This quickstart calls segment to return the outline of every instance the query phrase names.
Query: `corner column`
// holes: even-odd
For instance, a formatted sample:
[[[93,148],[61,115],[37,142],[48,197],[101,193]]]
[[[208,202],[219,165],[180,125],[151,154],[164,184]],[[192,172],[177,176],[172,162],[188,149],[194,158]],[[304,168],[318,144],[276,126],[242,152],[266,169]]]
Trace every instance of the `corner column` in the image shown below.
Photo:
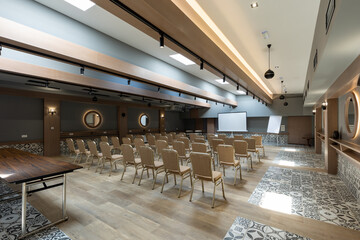
[[[325,111],[325,130],[324,135],[325,133],[325,162],[326,168],[328,173],[333,174],[337,174],[337,169],[338,163],[336,150],[330,146],[329,142],[329,138],[331,138],[335,130],[338,130],[338,100],[337,98],[335,99],[328,99],[327,102],[327,108]]]
[[[45,98],[44,101],[44,120],[43,124],[44,130],[43,128],[44,140],[44,156],[56,156],[60,155],[60,101],[58,100],[49,99]]]

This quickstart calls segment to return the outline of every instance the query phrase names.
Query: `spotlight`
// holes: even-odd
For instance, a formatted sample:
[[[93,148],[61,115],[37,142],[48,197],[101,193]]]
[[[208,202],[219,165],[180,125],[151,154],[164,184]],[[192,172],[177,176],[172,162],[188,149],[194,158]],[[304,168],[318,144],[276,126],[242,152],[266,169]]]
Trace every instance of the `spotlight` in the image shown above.
[[[240,87],[241,86],[237,85],[237,91],[239,91]]]
[[[160,36],[160,48],[164,48],[164,35],[161,31]]]
[[[159,86],[157,92],[160,92],[161,88]]]
[[[257,8],[258,7],[258,3],[257,2],[253,2],[252,4],[251,2],[251,8]]]
[[[258,102],[260,102],[260,98],[258,98]]]
[[[225,104],[223,104],[223,107],[225,107]]]
[[[284,102],[283,106],[284,104],[284,106],[288,106],[288,102]]]
[[[312,111],[313,115],[315,115],[316,111],[314,108]]]
[[[97,97],[95,95],[92,99],[92,101],[96,102],[97,101],[98,101]]]
[[[85,72],[84,66],[81,66],[80,70],[80,74],[83,75],[84,75],[84,70]]]
[[[249,91],[247,89],[246,91],[246,95],[249,95]]]
[[[128,79],[128,85],[132,84],[131,83],[131,79]]]
[[[269,104],[265,103],[265,107],[266,106]]]
[[[217,102],[215,102],[216,104],[217,106]]]
[[[285,99],[285,96],[284,95],[280,95],[279,99],[281,100]]]
[[[179,92],[179,98],[181,96],[181,92]]]
[[[255,97],[257,96],[253,95],[253,99],[255,99]]]
[[[196,96],[194,96],[194,100],[196,100]]]
[[[1,57],[2,48],[2,44],[0,44],[0,55]]]
[[[322,109],[325,110],[326,110],[327,106],[327,102],[323,102],[322,105]]]
[[[223,83],[227,82],[226,81],[226,77],[224,73],[223,78]]]
[[[201,58],[200,69],[201,70],[203,70],[204,66],[204,62]]]

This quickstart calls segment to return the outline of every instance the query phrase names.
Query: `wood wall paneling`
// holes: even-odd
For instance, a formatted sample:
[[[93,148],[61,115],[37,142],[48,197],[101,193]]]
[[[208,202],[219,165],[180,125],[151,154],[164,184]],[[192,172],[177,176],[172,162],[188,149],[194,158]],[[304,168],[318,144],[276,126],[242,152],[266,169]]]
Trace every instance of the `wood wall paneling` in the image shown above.
[[[203,126],[204,128],[203,119],[204,118],[196,118],[195,121],[195,130],[200,130],[204,131]]]
[[[44,101],[44,156],[56,156],[60,155],[60,115],[61,117],[60,108],[60,101],[58,100],[49,99],[45,98]],[[56,112],[55,114],[49,114],[48,111],[49,108],[55,108]]]
[[[288,139],[288,143],[291,144],[302,144],[306,145],[307,144],[307,140],[302,138],[312,136],[312,122],[313,120],[311,116],[289,116],[288,119],[288,134],[289,132]]]
[[[328,99],[327,102],[328,103],[327,107],[325,111],[325,130],[324,135],[325,133],[325,162],[326,168],[328,173],[333,174],[337,174],[337,167],[338,163],[336,150],[330,146],[329,138],[331,138],[334,131],[339,129],[338,128],[338,100],[339,99],[336,98],[332,99]]]
[[[163,109],[162,108],[159,112],[159,128],[160,132],[165,132],[166,127],[165,124],[165,110]]]
[[[315,128],[314,132],[315,134],[314,139],[315,137],[315,150],[317,154],[321,154],[322,150],[322,142],[320,138],[319,137],[318,138],[316,133],[321,132],[322,132],[322,111],[321,107],[317,107],[319,108],[316,108],[315,119],[315,125],[314,123]]]
[[[215,133],[215,119],[213,118],[208,118],[206,119],[207,123],[207,130],[206,128],[207,133]]]

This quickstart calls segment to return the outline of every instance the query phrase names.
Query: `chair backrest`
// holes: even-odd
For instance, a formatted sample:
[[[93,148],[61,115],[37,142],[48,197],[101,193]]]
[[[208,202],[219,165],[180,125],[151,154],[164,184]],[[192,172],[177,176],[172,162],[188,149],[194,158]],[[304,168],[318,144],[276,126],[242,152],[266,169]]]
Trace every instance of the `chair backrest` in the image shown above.
[[[212,180],[211,158],[210,154],[205,153],[191,152],[190,155],[191,162],[192,164],[193,174],[195,178],[200,177],[204,179]]]
[[[158,140],[160,140],[158,139],[162,136],[160,135],[162,134],[158,133],[153,134],[155,135],[155,139]]]
[[[168,142],[168,137],[166,136],[160,136],[158,140],[163,140],[167,142]]]
[[[94,141],[90,140],[86,142],[88,143],[87,144],[89,148],[91,155],[94,156],[99,157],[98,151],[96,145],[96,143]]]
[[[225,134],[218,134],[218,138],[220,139],[224,139],[223,140],[228,136]]]
[[[247,155],[248,143],[246,141],[242,140],[235,140],[234,143],[235,154],[238,154]]]
[[[70,151],[71,152],[75,152],[75,147],[73,139],[69,138],[66,139],[66,140],[68,147]]]
[[[142,135],[135,135],[133,141],[135,141],[135,139],[142,139],[144,142],[144,136]]]
[[[120,145],[119,138],[115,136],[112,136],[111,139],[112,143],[114,148],[120,149]]]
[[[129,144],[123,144],[121,145],[121,149],[123,156],[124,162],[133,162],[134,164],[135,160],[134,153],[132,146]]]
[[[208,133],[206,134],[208,141],[210,137],[214,137],[216,135],[212,133]]]
[[[173,149],[177,151],[178,155],[182,157],[186,156],[186,154],[185,143],[182,141],[174,141],[173,144]]]
[[[164,149],[168,148],[168,145],[166,141],[164,140],[156,140],[156,145],[157,153],[161,155],[163,149]]]
[[[173,135],[169,133],[166,135],[168,139],[168,144],[172,144],[173,140]]]
[[[131,142],[132,142],[134,138],[133,134],[127,134],[126,137],[129,138],[130,138]]]
[[[185,149],[190,149],[190,140],[186,137],[181,137],[177,140],[184,142],[185,146]]]
[[[106,136],[101,136],[101,142],[108,142],[108,137]]]
[[[217,147],[218,156],[220,164],[221,162],[230,163],[234,163],[235,159],[235,154],[234,147],[231,145],[219,144]]]
[[[230,137],[226,137],[224,141],[225,144],[228,145],[233,145],[234,141],[234,138]]]
[[[164,164],[165,171],[166,170],[174,172],[178,172],[180,171],[180,167],[178,158],[178,154],[176,150],[172,149],[164,149],[162,153],[162,157]]]
[[[255,139],[251,138],[246,138],[248,139],[244,139],[248,144],[248,150],[255,150],[256,148],[255,143]]]
[[[135,138],[134,140],[134,144],[137,152],[139,152],[141,147],[144,146],[145,146],[145,144],[143,140],[144,139],[139,138]]]
[[[186,137],[186,134],[182,132],[181,132],[176,135],[176,139],[180,139],[182,137]]]
[[[141,162],[143,166],[154,166],[154,151],[149,147],[145,146],[141,146],[139,150],[140,158],[141,158]]]
[[[194,142],[195,138],[200,135],[196,134],[198,133],[189,133],[189,137],[191,142]]]
[[[108,142],[100,142],[100,148],[103,155],[103,157],[108,158],[106,159],[111,159],[112,157],[110,147]]]
[[[241,135],[234,135],[234,139],[237,140],[244,140],[244,137]]]
[[[205,143],[200,143],[194,142],[192,145],[192,152],[200,152],[205,153],[207,152],[207,148]]]
[[[155,146],[156,144],[156,140],[154,135],[150,134],[148,135],[147,136],[147,140],[150,146]]]
[[[122,140],[123,144],[130,144],[131,146],[132,142],[131,139],[127,137],[123,137]]]
[[[161,134],[160,132],[161,136],[166,136],[166,132],[161,132]]]
[[[86,153],[86,150],[84,142],[82,139],[77,139],[76,142],[78,146],[78,148],[81,154],[82,153]]]
[[[203,138],[195,138],[194,143],[206,143],[205,139]]]
[[[255,145],[257,146],[261,146],[262,144],[262,136],[261,136],[255,135],[257,136],[252,136],[253,139],[255,139]]]
[[[224,144],[224,140],[222,139],[212,139],[212,147],[213,151],[217,152],[215,151],[217,151],[217,146],[220,144]]]
[[[209,146],[212,148],[213,144],[212,140],[217,138],[213,135],[211,136],[209,136],[208,139]]]

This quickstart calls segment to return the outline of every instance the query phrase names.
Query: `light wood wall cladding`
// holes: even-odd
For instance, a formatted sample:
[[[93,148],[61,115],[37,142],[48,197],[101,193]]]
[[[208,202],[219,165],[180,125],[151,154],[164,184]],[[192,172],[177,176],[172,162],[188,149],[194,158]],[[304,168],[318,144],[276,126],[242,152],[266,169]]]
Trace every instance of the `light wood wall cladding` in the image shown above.
[[[314,139],[315,137],[314,143],[315,141],[315,149],[317,154],[321,154],[322,148],[322,142],[320,138],[317,135],[318,132],[322,132],[322,111],[321,107],[317,107],[319,108],[316,108],[315,119],[315,129],[314,133],[315,133]]]
[[[18,74],[31,77],[44,79],[56,81],[64,83],[74,84],[82,86],[86,86],[110,91],[117,92],[124,92],[130,94],[152,98],[165,100],[179,103],[183,103],[197,106],[209,108],[211,104],[203,102],[179,97],[153,91],[116,83],[104,80],[93,78],[78,74],[74,74],[53,69],[43,67],[13,60],[4,58],[0,58],[0,72],[12,73],[13,74]]]
[[[324,130],[325,138],[325,162],[326,168],[328,173],[333,174],[337,174],[337,168],[338,162],[337,157],[336,150],[330,146],[329,138],[331,138],[335,130],[338,130],[338,99],[336,98],[334,99],[328,99],[327,102],[328,103],[327,107],[325,111],[325,132]]]
[[[263,99],[270,105],[272,102],[272,96],[266,93],[263,88],[258,86],[256,82],[249,76],[247,70],[241,69],[240,64],[234,60],[233,53],[225,52],[221,49],[221,42],[212,40],[204,33],[204,29],[201,29],[184,14],[176,4],[181,4],[183,0],[176,1],[156,0],[139,0],[135,1],[129,0],[122,0],[120,1],[139,14],[172,37],[180,42],[188,48],[238,82]],[[93,0],[97,5],[150,36],[159,41],[159,34],[123,10],[114,5],[111,1],[103,0]],[[181,48],[169,41],[165,41],[165,45],[175,51],[180,53],[199,64],[199,59],[195,58]],[[218,72],[216,72],[205,64],[204,68],[221,77]]]
[[[60,101],[58,100],[44,98],[44,124],[44,156],[56,156],[60,155]],[[55,114],[49,114],[48,111],[49,108],[55,108],[56,112]]]
[[[165,132],[166,127],[165,124],[165,110],[163,109],[162,108],[159,112],[159,126],[160,132]]]
[[[313,118],[310,116],[298,116],[294,117],[289,115],[288,120],[288,143],[291,144],[302,144],[306,145],[307,143],[306,139],[302,138],[312,136],[312,124]]]
[[[207,133],[215,133],[215,119],[213,118],[208,118],[207,121],[207,130],[206,128]]]
[[[237,106],[237,102],[184,83],[170,78],[118,59],[95,51],[37,30],[0,17],[0,41],[6,43],[34,51],[47,54],[56,57],[81,64],[110,72],[115,74],[119,74],[163,87],[195,96],[235,106]],[[77,75],[80,80],[81,78]]]

